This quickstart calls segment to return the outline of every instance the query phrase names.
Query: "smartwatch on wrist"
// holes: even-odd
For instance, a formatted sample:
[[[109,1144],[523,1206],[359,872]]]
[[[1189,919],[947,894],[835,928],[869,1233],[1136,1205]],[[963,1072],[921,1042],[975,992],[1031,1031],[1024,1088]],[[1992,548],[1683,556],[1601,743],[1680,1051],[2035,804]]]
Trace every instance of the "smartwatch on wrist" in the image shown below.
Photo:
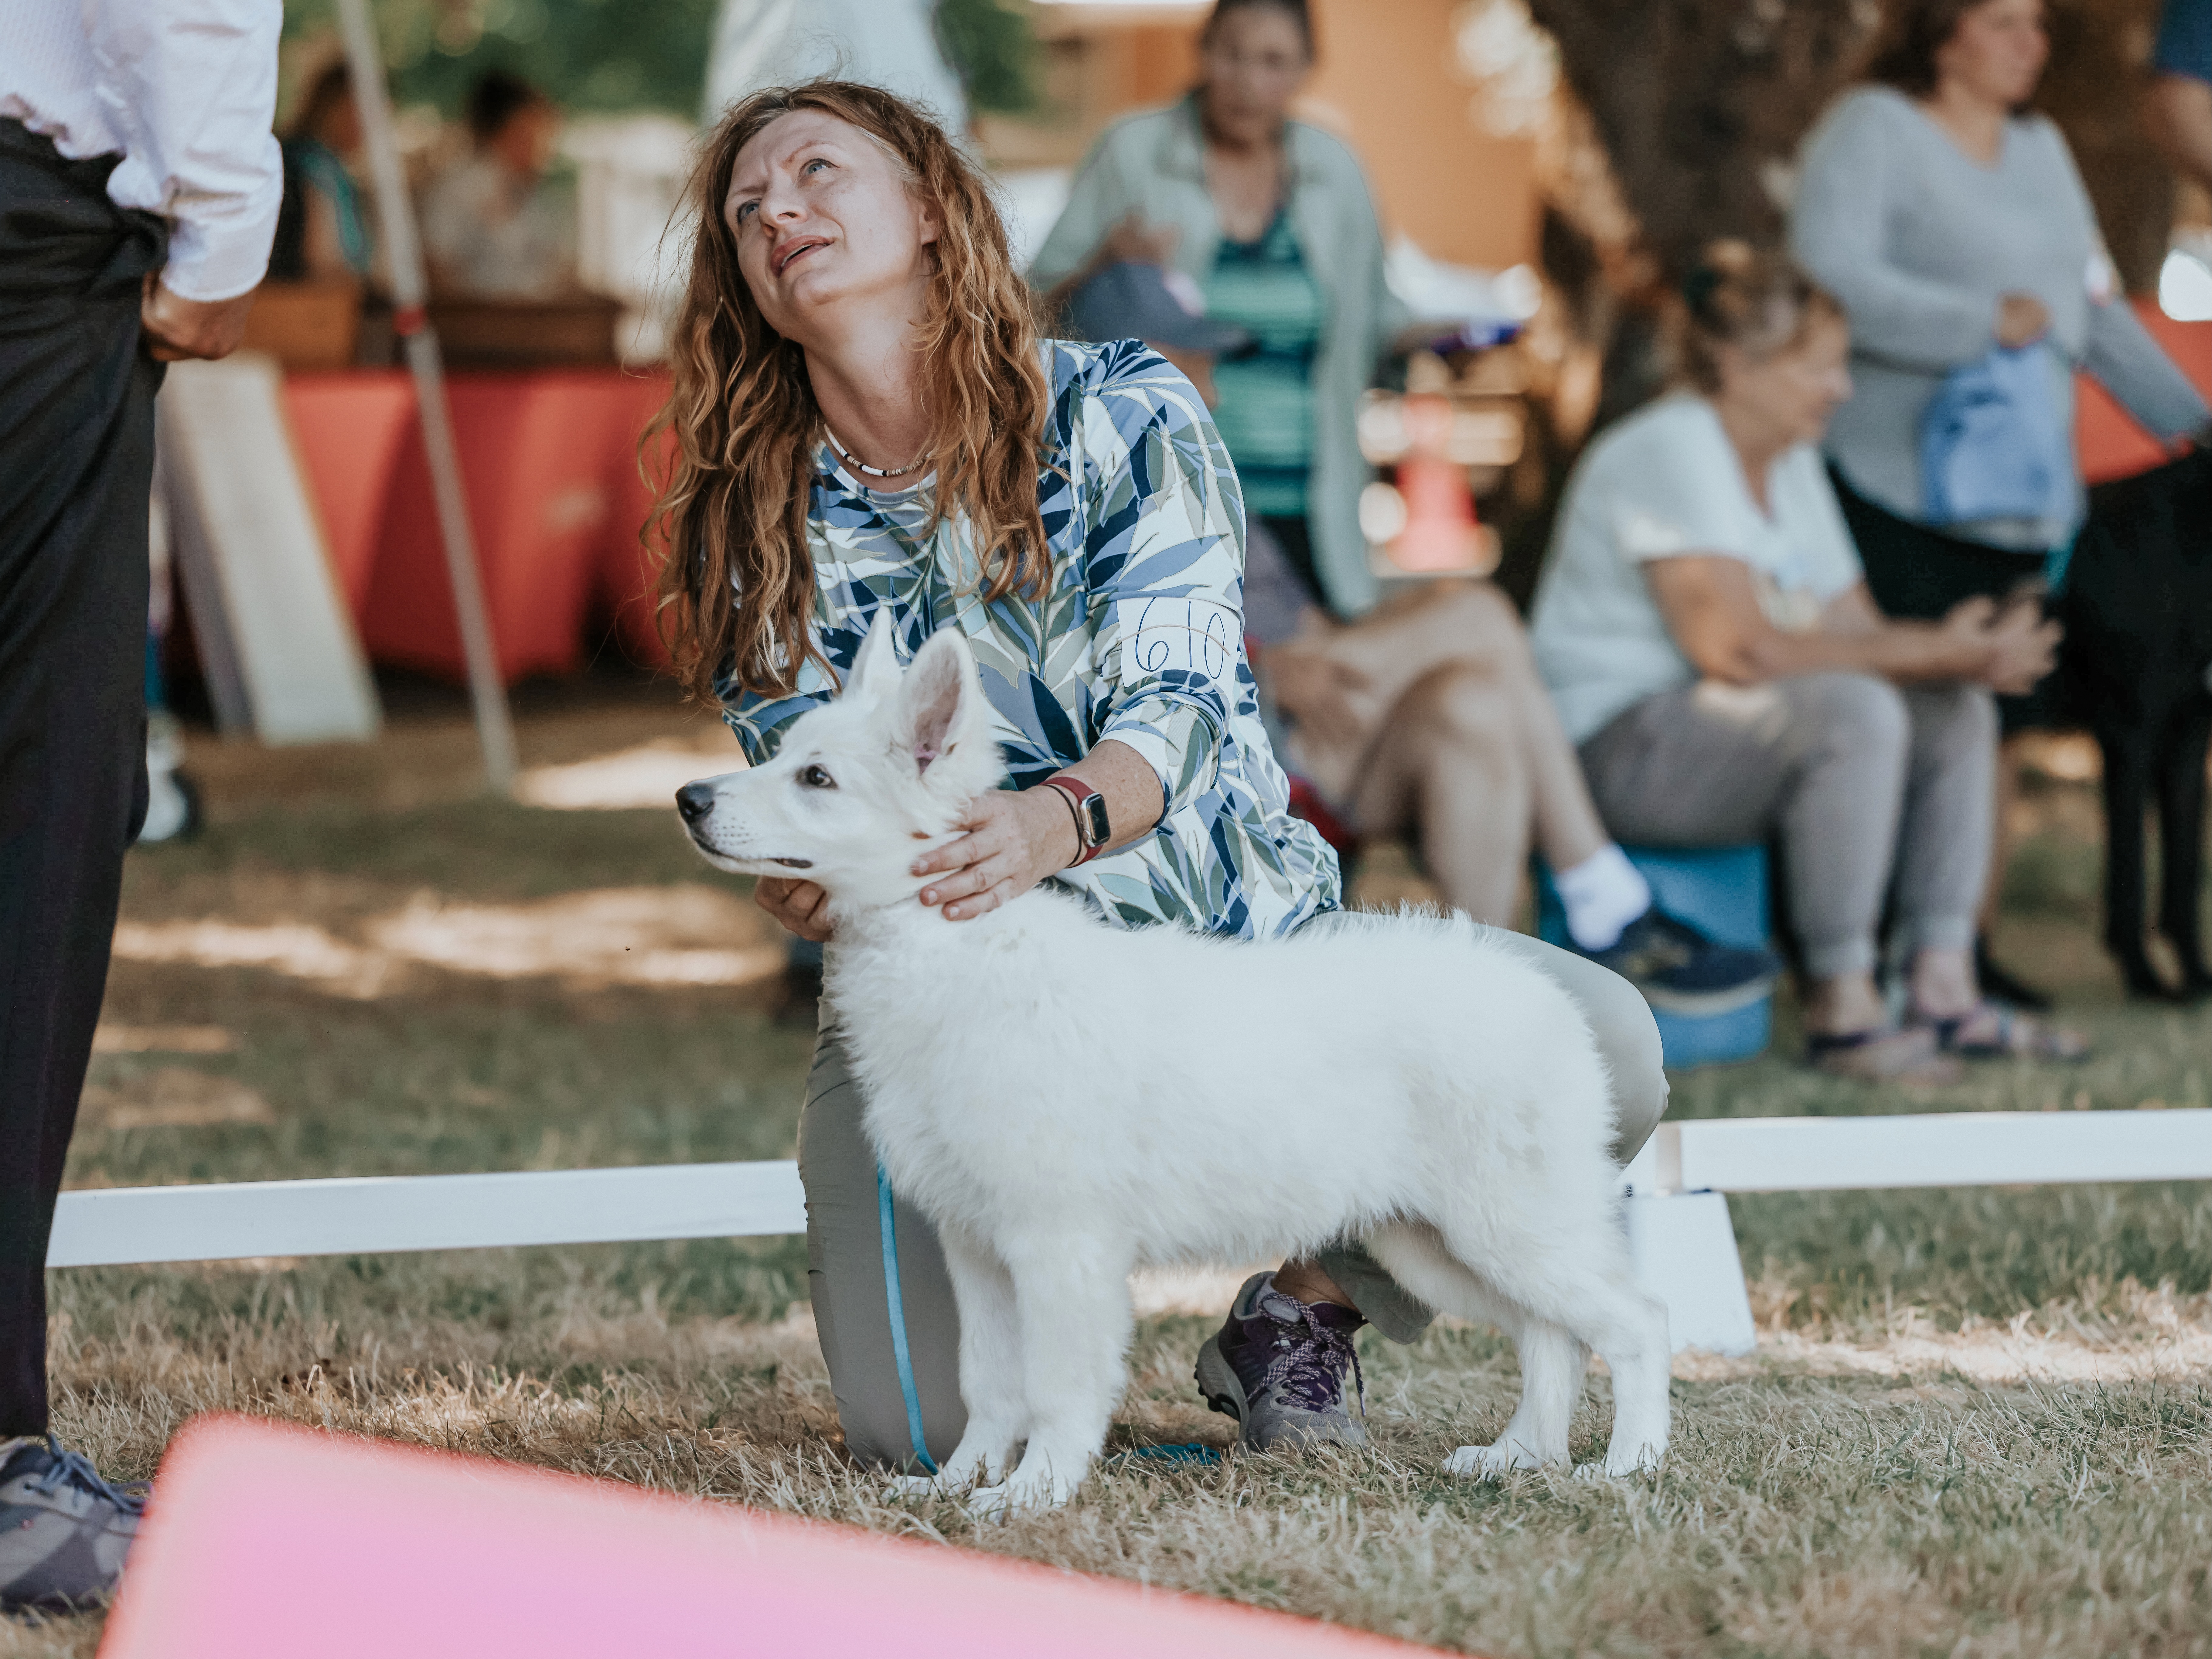
[[[1062,775],[1046,780],[1046,786],[1061,793],[1072,806],[1080,844],[1080,854],[1069,867],[1076,867],[1098,856],[1111,839],[1112,833],[1105,797],[1079,778]]]

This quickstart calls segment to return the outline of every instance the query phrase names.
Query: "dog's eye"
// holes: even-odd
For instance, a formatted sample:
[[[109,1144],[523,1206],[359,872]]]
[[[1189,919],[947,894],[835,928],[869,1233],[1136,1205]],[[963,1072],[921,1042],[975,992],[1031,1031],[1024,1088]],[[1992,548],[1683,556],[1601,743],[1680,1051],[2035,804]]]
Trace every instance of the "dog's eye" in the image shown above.
[[[798,778],[802,787],[817,789],[830,789],[836,787],[833,777],[819,763],[811,763],[803,769]]]

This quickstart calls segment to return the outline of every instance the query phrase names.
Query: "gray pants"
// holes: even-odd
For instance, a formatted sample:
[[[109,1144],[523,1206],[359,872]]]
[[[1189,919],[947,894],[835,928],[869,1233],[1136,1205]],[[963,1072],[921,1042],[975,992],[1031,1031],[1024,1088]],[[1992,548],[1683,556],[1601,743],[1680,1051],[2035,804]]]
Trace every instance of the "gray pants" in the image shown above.
[[[848,1449],[862,1461],[912,1468],[923,1446],[934,1463],[950,1455],[965,1426],[965,1411],[958,1391],[958,1322],[952,1291],[938,1241],[924,1217],[888,1189],[862,1126],[864,1104],[830,1006],[826,1001],[801,1117],[799,1160],[808,1212],[809,1288]],[[1624,1164],[1644,1144],[1666,1109],[1668,1091],[1657,1031],[1644,1000],[1628,982],[1587,959],[1516,933],[1493,933],[1567,990],[1582,1007],[1608,1068],[1620,1123],[1613,1156]],[[1433,1318],[1433,1311],[1395,1283],[1357,1243],[1323,1251],[1317,1259],[1371,1323],[1394,1341],[1412,1342]],[[904,1316],[895,1330],[890,1314],[893,1284]]]
[[[1592,795],[1607,829],[1624,843],[1695,848],[1779,838],[1792,923],[1808,974],[1817,980],[1873,969],[1885,898],[1892,901],[1904,948],[1970,948],[1992,848],[1996,717],[1989,693],[1957,684],[1899,688],[1866,675],[1825,672],[1740,688],[1710,681],[1650,696],[1619,716],[1580,747]]]

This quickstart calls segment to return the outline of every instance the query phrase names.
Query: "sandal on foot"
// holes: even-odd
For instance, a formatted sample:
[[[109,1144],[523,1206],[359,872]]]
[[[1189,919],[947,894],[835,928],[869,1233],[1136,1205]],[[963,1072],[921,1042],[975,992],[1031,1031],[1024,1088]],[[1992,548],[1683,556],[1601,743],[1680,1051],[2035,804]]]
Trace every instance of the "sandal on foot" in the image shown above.
[[[1932,1034],[1926,1030],[1878,1027],[1856,1032],[1807,1036],[1807,1065],[1830,1075],[1863,1081],[1934,1085],[1957,1081],[1962,1072],[1957,1061],[1940,1053]]]
[[[1917,1016],[1910,1028],[1929,1032],[1942,1053],[1966,1060],[2024,1058],[2061,1063],[2077,1063],[2088,1059],[2090,1049],[2086,1039],[2069,1029],[2021,1015],[1999,1004],[1984,1000],[1966,1014],[1942,1019]]]

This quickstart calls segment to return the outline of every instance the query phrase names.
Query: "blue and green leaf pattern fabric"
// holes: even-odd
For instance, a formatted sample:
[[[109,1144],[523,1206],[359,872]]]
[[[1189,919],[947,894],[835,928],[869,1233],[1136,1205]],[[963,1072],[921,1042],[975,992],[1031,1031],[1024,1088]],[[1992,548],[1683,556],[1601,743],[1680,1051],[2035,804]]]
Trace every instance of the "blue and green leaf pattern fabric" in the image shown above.
[[[848,670],[878,612],[889,609],[902,661],[939,628],[958,627],[973,647],[1014,788],[1033,787],[1110,737],[1143,755],[1159,775],[1167,808],[1156,830],[1133,844],[1055,878],[1121,926],[1170,922],[1241,938],[1279,936],[1341,903],[1337,858],[1311,826],[1289,814],[1287,782],[1264,733],[1242,634],[1244,511],[1235,471],[1200,398],[1181,373],[1133,340],[1097,346],[1053,340],[1044,345],[1054,398],[1038,489],[1053,574],[1042,594],[983,602],[973,537],[957,518],[928,531],[928,483],[898,492],[868,489],[824,447],[818,454],[807,532],[817,574],[816,638],[840,676]],[[792,695],[763,698],[724,684],[725,714],[753,764],[772,758],[792,721],[835,693],[818,665],[809,662]]]

